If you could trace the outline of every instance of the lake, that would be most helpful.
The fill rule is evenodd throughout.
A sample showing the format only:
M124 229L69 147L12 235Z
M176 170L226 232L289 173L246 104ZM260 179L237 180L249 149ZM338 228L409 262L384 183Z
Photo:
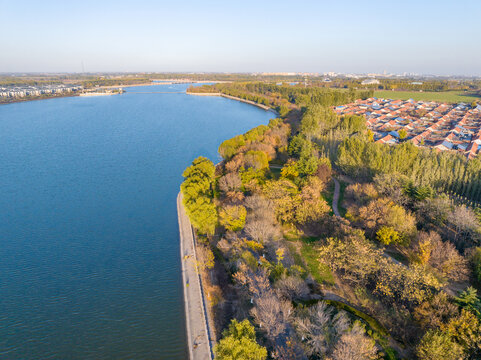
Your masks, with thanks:
M222 141L268 121L274 114L247 104L223 98L146 92L183 92L188 85L160 85L126 88L127 93L113 96L61 98L4 105L0 107L0 359L186 359L186 345L176 206L176 199L184 169L197 156L203 155L218 162L217 148Z

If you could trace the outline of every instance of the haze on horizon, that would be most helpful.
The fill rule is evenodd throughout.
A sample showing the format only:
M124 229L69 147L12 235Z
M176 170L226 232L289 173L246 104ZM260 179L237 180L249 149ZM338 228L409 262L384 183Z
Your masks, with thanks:
M55 0L39 1L18 0L14 1L0 0L1 45L0 72L133 72L137 71L176 72L323 72L363 73L376 72L481 76L480 20L481 0L468 0L460 2L446 1L341 1L261 1L246 0L241 2L188 0L179 2L146 0L130 1L92 1L72 2Z

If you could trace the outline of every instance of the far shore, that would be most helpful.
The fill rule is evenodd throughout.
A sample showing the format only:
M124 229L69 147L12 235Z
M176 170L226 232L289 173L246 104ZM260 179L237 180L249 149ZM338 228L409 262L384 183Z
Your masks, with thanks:
M217 96L224 97L229 99L236 100L242 102L259 107L260 108L267 111L270 111L278 115L277 111L268 106L260 104L257 103L253 101L247 100L241 98L228 95L221 93L201 93L191 92L187 92L185 93L189 95L200 96Z
M117 88L137 87L141 86L164 85L180 84L199 83L227 83L228 81L203 80L201 81L196 80L176 79L167 79L165 80L153 80L147 83L141 83L121 85L114 85L94 87L86 90L97 90ZM75 93L69 93L54 95L43 95L31 97L1 98L0 99L0 105L12 104L14 103L49 99L65 97L70 97L81 96L82 92L77 92Z

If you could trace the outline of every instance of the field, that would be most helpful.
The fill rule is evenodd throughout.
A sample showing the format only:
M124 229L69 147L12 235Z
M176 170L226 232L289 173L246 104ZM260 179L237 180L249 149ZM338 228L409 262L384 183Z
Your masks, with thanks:
M472 101L476 101L481 102L481 97L468 93L461 91L428 92L408 91L394 91L385 90L381 91L375 91L374 96L379 98L396 99L406 100L411 99L418 101L420 100L425 101L432 101L454 103L464 102L465 103L471 103Z

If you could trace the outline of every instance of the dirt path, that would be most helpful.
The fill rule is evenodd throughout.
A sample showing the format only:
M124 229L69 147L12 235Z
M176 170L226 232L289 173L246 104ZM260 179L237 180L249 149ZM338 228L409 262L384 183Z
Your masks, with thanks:
M333 197L333 201L332 206L333 211L336 216L341 217L341 216L338 209L338 204L340 193L340 186L339 181L335 178L333 176L332 180L333 179L335 186Z
M213 358L209 328L206 318L205 305L205 299L203 295L201 280L196 268L197 262L194 243L193 230L182 203L182 196L180 192L177 198L177 206L179 226L181 259L186 323L187 335L190 360L212 360Z

